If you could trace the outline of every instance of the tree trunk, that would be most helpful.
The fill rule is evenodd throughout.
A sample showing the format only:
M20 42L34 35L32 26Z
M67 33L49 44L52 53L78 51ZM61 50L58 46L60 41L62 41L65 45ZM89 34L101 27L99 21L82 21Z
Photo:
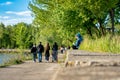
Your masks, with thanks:
M102 36L100 31L95 25L94 29L95 27L97 37L101 37Z
M0 45L1 43L0 48L2 48L2 42L0 38Z
M103 37L105 34L105 33L104 29L102 25L102 20L100 19L98 20L99 22L101 34Z
M114 35L114 10L113 7L110 11L110 16L112 25L111 29L112 27L112 35Z
M87 27L87 32L92 38L92 34L91 27Z

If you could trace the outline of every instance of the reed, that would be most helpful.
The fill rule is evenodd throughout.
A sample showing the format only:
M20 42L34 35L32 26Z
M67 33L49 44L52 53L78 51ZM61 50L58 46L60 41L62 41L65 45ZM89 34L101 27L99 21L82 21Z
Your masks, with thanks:
M116 35L117 36L110 37L110 35L107 35L107 36L99 38L93 39L90 38L86 36L84 37L84 41L82 43L80 47L80 49L85 50L97 52L105 52L116 53L120 53L120 36Z

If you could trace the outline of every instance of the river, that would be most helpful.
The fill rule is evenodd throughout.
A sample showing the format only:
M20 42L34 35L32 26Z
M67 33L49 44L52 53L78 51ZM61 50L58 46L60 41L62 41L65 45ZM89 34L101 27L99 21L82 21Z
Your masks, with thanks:
M0 54L0 65L3 64L16 56L16 54L7 54L3 53L5 54L1 53Z

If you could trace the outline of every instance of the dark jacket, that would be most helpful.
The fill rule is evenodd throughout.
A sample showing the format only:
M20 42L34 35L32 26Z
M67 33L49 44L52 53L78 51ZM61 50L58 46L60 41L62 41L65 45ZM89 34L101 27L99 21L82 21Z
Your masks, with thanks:
M37 48L36 47L32 47L31 52L32 53L33 53L37 52Z
M58 46L56 42L53 46L52 50L55 51L59 50L58 49Z
M42 44L41 43L38 47L38 52L44 52L44 48Z

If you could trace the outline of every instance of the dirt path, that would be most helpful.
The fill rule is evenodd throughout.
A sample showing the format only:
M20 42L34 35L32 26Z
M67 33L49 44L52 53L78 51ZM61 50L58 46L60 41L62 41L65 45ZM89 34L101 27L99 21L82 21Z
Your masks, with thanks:
M25 63L17 65L13 65L5 68L0 68L0 80L54 80L56 78L56 74L57 74L61 66L59 63L46 62L44 61L41 63L37 63L39 62L34 63L33 61L26 61Z
M40 63L33 63L33 61L28 61L24 63L19 65L14 65L9 67L3 68L0 69L0 80L50 80L54 79L55 76L54 76L56 72L59 68L60 67L59 64L55 63L44 63L46 62Z
M41 63L35 63L32 61L27 61L24 63L19 65L15 65L4 68L0 68L0 80L120 80L120 54L105 54L82 51L76 50L72 50L67 52L70 54L67 54L66 61L65 60L66 67L62 68L61 64L57 63L50 63L52 62L47 63L44 61ZM59 59L61 59L61 60L65 58L65 56L61 55L59 55Z

